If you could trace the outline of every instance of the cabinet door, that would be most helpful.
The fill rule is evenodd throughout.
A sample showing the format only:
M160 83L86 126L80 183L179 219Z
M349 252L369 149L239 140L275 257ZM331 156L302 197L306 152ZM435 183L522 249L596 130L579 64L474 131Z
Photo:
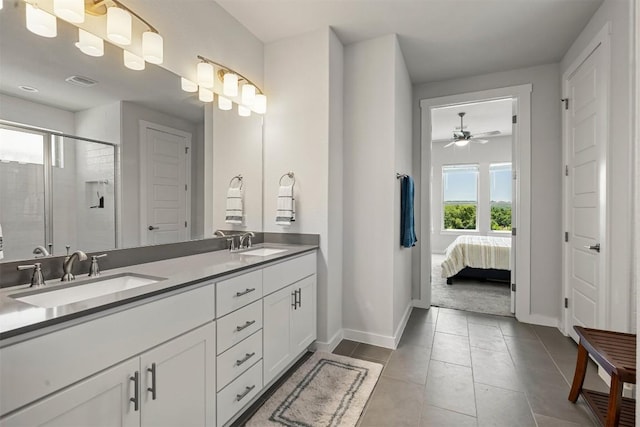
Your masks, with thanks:
M125 362L52 395L37 403L31 405L0 421L0 425L4 427L25 426L67 427L81 426L103 427L131 427L138 426L140 422L140 406L135 410L134 403L129 400L135 396L135 382L131 379L139 369L139 359L136 358Z
M291 314L293 309L294 299L293 287L289 286L263 298L263 311L264 315L263 328L263 351L264 373L264 385L266 385L282 371L290 362L293 358L290 345L291 339Z
M291 329L292 333L291 340L291 350L294 357L298 355L306 349L316 338L316 275L313 275L298 282L293 285L293 291L298 293L296 306L292 313L292 318Z
M172 340L146 353L141 356L142 382L141 388L142 402L142 410L141 423L142 427L173 426L206 426L215 425L215 324L211 323Z

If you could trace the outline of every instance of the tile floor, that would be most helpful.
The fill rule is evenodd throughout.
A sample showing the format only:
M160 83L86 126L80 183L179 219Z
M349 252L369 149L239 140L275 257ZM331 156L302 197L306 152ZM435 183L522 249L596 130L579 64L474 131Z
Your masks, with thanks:
M434 426L564 427L597 425L582 399L575 405L567 400L575 365L577 346L571 339L563 336L557 329L523 324L511 318L433 307L429 311L414 308L397 350L392 350L345 340L339 344L334 353L381 363L385 366L381 376L359 422L359 427ZM585 381L585 387L607 392L606 384L597 376L596 367L592 363Z

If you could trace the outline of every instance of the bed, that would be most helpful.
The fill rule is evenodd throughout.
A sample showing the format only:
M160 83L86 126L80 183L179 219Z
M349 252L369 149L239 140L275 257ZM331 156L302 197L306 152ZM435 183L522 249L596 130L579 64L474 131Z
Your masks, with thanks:
M454 279L467 278L510 282L510 259L511 237L478 236L472 235L461 235L456 238L454 242L450 244L446 250L445 259L442 263L442 277L447 279L447 284L452 285Z

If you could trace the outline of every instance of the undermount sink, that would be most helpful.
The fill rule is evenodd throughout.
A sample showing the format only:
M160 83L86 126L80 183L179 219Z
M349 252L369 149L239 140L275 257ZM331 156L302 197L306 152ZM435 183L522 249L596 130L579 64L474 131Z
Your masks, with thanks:
M264 257L287 251L285 249L261 248L260 248L256 249L255 249L240 253L243 255L258 256Z
M67 286L62 285L51 289L41 289L11 296L17 300L32 305L45 308L51 308L65 305L124 291L155 283L166 279L157 277L128 273L122 273L117 275L94 279L83 283L67 285Z

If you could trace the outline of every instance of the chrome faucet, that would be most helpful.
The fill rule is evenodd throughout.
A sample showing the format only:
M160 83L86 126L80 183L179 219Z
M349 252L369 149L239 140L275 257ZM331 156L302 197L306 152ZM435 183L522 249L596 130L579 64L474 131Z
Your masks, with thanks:
M99 268L98 259L107 256L106 252L105 254L91 256L91 264L90 268L89 277L95 277L100 276L100 272Z
M73 265L76 260L83 261L87 259L87 255L82 251L78 250L71 254L70 256L66 257L63 263L63 275L60 281L70 281L76 279L72 272Z
M45 248L42 246L37 246L32 252L35 256L37 259L40 255L42 257L46 257L50 256L50 251L49 251Z
M34 287L38 288L46 285L41 269L41 263L35 263L32 265L22 265L17 267L17 270L24 270L33 269L34 271L31 279L31 283L30 287Z
M214 236L219 237L224 237L227 235L221 230L217 230L214 232Z
M255 237L255 234L252 232L246 232L241 235L239 241L239 249L246 248L251 248L252 246L252 237Z

